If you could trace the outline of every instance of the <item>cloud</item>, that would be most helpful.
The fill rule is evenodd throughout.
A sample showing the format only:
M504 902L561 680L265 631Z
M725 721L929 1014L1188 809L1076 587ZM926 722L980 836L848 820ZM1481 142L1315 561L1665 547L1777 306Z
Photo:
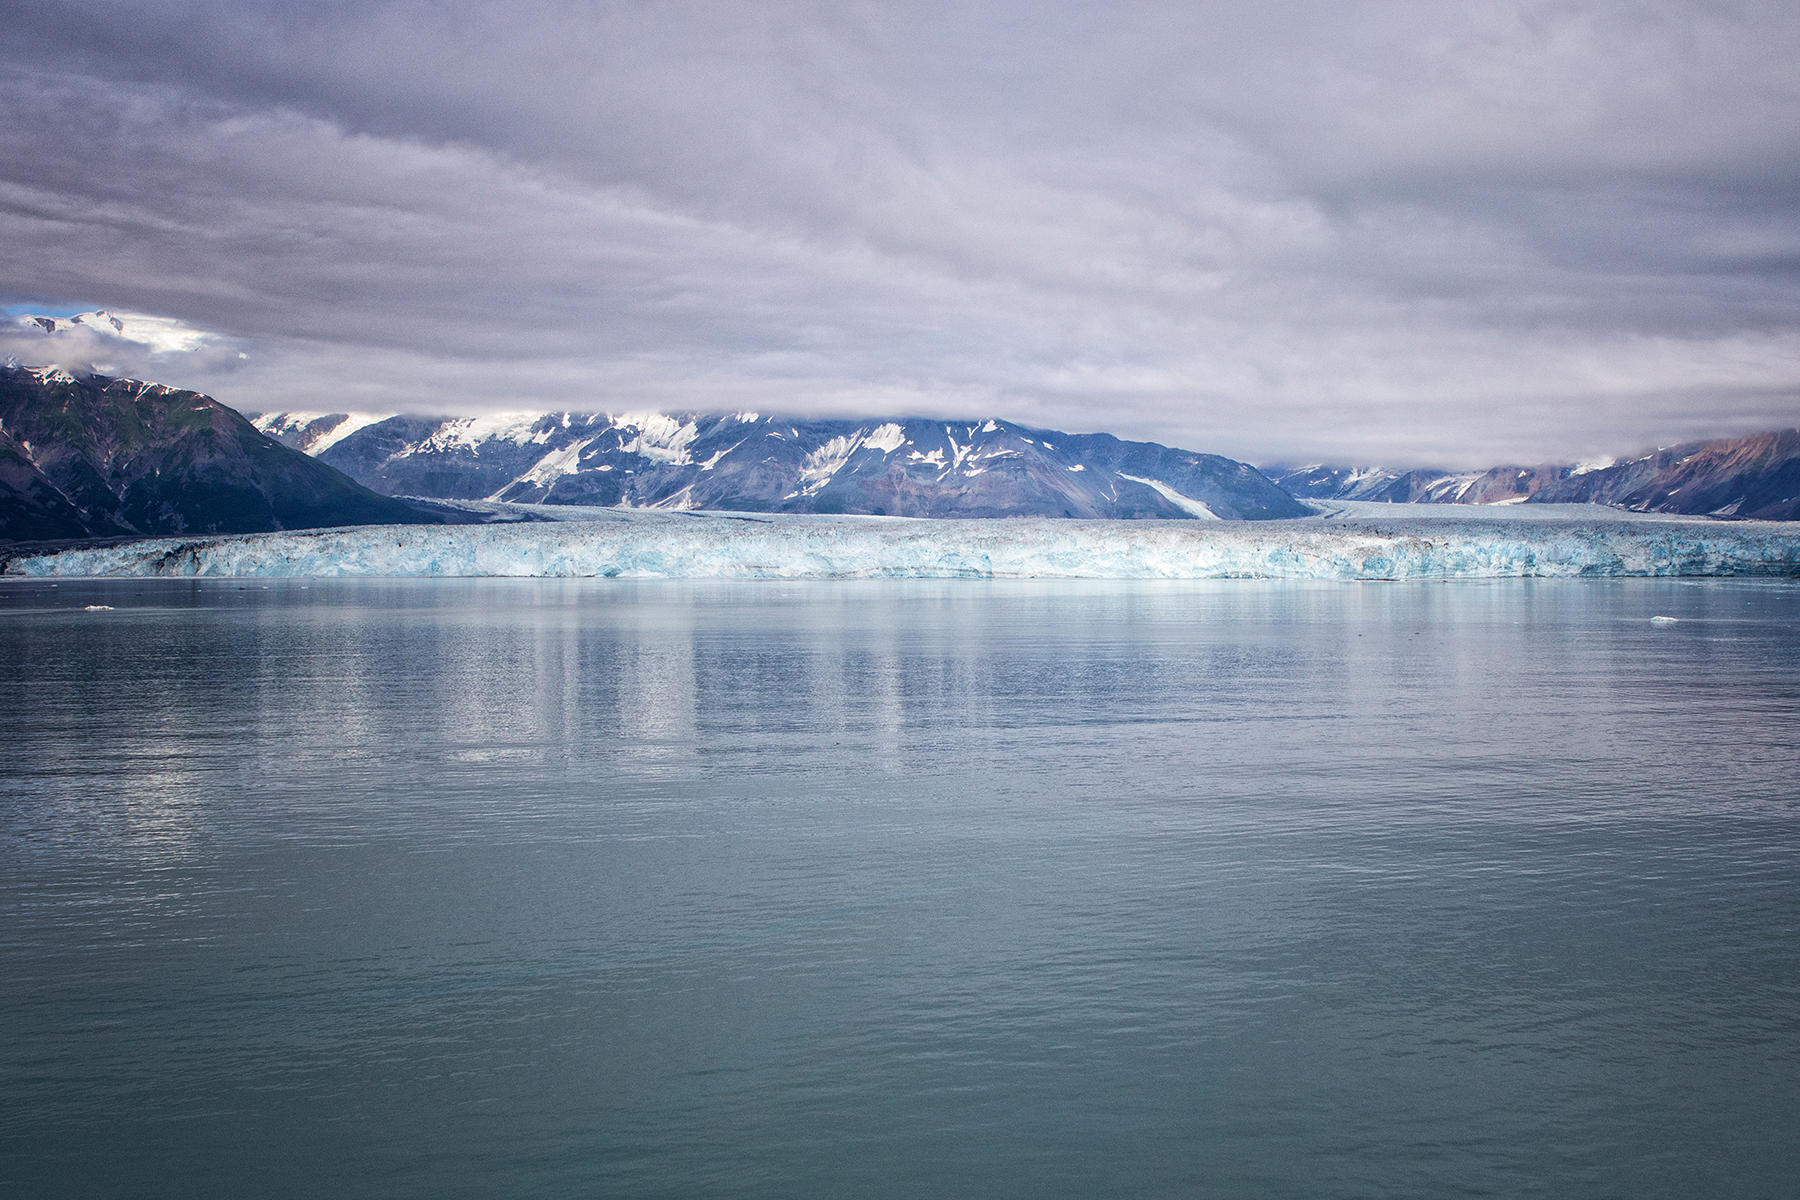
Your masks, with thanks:
M1143 437L1256 458L1338 455L1457 464L1609 452L1682 437L1800 421L1800 15L1788 4L1737 3L1269 4L592 5L95 3L82 23L22 9L0 36L0 105L28 117L0 126L0 243L8 247L5 302L76 296L214 330L252 356L148 364L243 408L757 407L801 412L979 414Z
M228 339L187 326L174 319L130 312L88 311L64 317L25 313L0 323L0 360L34 366L53 366L84 373L155 378L164 372L221 374L235 370L248 357Z

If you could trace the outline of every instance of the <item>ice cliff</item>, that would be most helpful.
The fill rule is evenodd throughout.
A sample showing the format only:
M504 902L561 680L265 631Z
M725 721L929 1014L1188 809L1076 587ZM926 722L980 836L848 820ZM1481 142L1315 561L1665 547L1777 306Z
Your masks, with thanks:
M894 578L1442 579L1499 577L1800 575L1800 528L1753 522L1366 518L1272 522L989 520L755 516L604 510L580 521L444 527L383 526L243 535L158 539L0 558L0 574L15 576L556 576L821 579Z

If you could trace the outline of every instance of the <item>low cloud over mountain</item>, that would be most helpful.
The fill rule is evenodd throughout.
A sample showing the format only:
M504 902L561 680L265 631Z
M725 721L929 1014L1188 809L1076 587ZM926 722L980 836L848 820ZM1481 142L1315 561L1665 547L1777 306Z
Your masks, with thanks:
M159 314L234 339L251 358L187 358L141 373L261 408L474 413L513 409L734 410L864 418L900 413L1111 433L1259 461L1542 462L1800 424L1800 8L1785 0L1534 0L1470 6L1413 0L1204 5L1167 1L821 6L813 3L594 5L379 0L323 7L250 0L89 0L77 21L59 5L12 5L0 33L0 183L1 304L59 313L94 307Z

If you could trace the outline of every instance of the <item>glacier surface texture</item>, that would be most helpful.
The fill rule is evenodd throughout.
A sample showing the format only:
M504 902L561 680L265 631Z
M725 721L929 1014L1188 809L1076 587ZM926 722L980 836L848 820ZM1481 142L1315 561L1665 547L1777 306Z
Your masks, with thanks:
M783 517L606 510L581 520L448 527L387 526L146 540L50 553L20 553L0 561L0 573L13 576L153 576L294 577L377 576L854 579L860 578L1331 579L1800 575L1800 530L1790 524L1692 521L1350 518L1263 522L1007 520L934 520L858 517Z

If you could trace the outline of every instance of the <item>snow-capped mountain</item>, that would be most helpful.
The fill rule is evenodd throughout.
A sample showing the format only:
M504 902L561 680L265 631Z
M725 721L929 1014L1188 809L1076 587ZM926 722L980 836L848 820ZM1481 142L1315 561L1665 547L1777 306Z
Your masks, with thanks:
M116 378L161 379L196 370L215 372L234 368L246 355L231 338L192 327L177 319L117 310L98 309L66 316L32 315L0 316L0 366L53 366L78 376L96 375Z
M209 339L208 333L193 329L173 319L142 314L96 310L61 318L41 315L25 315L12 318L10 324L18 331L43 335L60 335L87 332L106 339L135 344L155 354L185 353L197 350Z
M1603 503L1640 510L1782 520L1800 519L1800 430L1791 429L1733 438L1686 443L1627 460L1585 469L1573 469L1562 479L1540 489L1532 499L1545 502L1566 501Z
M1307 498L1422 503L1596 503L1642 511L1782 520L1800 519L1800 429L1681 444L1629 459L1533 467L1503 466L1480 472L1404 471L1319 465L1264 468L1272 479L1294 495Z
M1505 504L1522 502L1539 489L1568 476L1571 467L1498 467L1483 471L1448 472L1434 469L1397 470L1379 467L1348 467L1313 464L1299 467L1264 467L1271 478L1291 493L1299 497L1401 503Z
M255 427L330 464L375 490L393 495L650 508L957 517L1040 516L1062 517L1248 519L1298 517L1309 511L1252 467L1226 458L1095 434L1073 435L998 422L799 420L757 414L527 412L456 418L287 412L253 416Z

